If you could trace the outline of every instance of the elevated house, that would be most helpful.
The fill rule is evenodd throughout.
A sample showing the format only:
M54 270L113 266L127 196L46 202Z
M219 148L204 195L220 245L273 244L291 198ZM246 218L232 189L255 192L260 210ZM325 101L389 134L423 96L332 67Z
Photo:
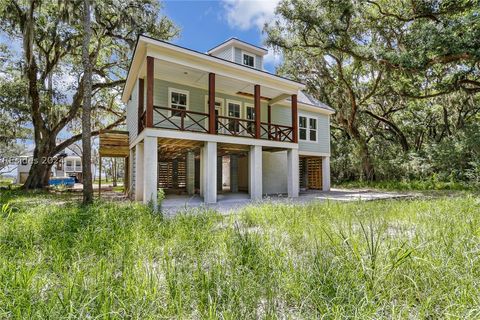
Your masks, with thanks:
M218 194L241 193L249 194L252 199L259 199L266 195L284 194L296 198L301 190L329 190L330 186L330 116L333 110L304 92L304 84L267 72L263 69L263 60L268 50L233 38L203 53L144 36L140 36L136 45L122 98L127 107L127 125L129 134L130 162L130 189L135 199L144 202L156 202L158 188L164 188L167 192L182 193L190 195L198 193L206 203L216 203Z

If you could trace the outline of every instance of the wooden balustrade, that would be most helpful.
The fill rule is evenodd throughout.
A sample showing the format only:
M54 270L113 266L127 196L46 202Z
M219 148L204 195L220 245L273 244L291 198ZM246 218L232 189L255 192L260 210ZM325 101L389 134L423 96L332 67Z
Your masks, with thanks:
M176 129L182 131L190 131L197 132L208 133L209 131L205 123L208 123L209 115L206 113L180 109L157 106L153 106L154 114L158 115L156 120L154 116L153 127L157 128L161 128Z
M281 125L265 122L261 122L260 127L260 134L256 136L256 125L255 120L253 120L217 115L214 123L216 124L216 134L228 135L232 136L254 138L259 136L262 139L284 142L293 142L293 128L290 126ZM183 131L188 131L204 133L209 133L209 126L210 120L208 113L158 106L153 106L154 115L153 127L158 128L171 129ZM145 128L146 115L144 110L140 117L139 126L139 133Z
M287 126L269 123L261 122L261 128L260 139L266 139L275 141L288 142L293 142L294 137L293 136L293 129L291 126Z
M140 114L138 124L138 133L142 132L145 129L146 125L146 111L144 111Z
M232 117L222 116L217 116L217 128L218 126L217 134L223 134L235 136L242 136L255 138L255 121L253 120L244 119Z

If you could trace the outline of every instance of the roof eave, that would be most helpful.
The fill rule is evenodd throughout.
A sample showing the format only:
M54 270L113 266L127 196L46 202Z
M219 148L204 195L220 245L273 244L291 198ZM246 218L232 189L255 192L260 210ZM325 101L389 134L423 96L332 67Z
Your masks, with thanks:
M142 35L138 37L134 52L130 61L130 65L122 95L122 101L127 104L128 98L127 91L128 93L134 88L127 87L130 82L132 76L132 66L136 61L141 53L146 50L147 45L154 43L153 44L157 46L174 50L188 54L195 55L200 58L216 63L221 63L235 69L249 72L258 76L266 76L281 82L298 87L298 91L305 88L304 84L269 72L240 65L234 62L193 50L150 37Z

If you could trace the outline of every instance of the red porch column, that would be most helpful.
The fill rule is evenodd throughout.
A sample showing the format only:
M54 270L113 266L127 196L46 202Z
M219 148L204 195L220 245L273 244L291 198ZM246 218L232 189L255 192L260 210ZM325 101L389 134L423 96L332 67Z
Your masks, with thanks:
M292 135L293 141L294 143L298 143L298 118L297 99L297 95L295 94L291 96L292 122Z
M142 129L143 131L143 125L141 117L144 111L144 79L139 79L138 98L138 132L139 134Z
M209 73L209 91L208 95L209 117L209 133L212 134L216 134L216 122L217 120L215 116L215 74L213 73Z
M147 56L147 87L146 110L146 127L153 127L153 105L154 83L154 58L149 56Z
M261 114L260 89L260 85L255 85L254 88L254 99L255 119L255 137L256 139L260 139L261 133Z

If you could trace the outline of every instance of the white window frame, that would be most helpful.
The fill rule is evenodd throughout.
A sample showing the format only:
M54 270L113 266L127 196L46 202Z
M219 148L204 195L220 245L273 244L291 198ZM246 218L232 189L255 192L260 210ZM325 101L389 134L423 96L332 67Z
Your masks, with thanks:
M242 50L241 52L242 54L241 59L242 65L253 68L256 68L256 55L250 53ZM253 57L253 66L251 66L244 64L244 56L246 55L252 57Z
M253 103L245 102L244 105L244 119L247 119L247 108L249 108L249 107L254 109L255 112L255 107ZM254 118L253 120L255 120Z
M226 99L225 110L225 116L230 118L237 118L235 117L231 117L229 113L229 105L230 103L239 105L239 115L238 119L243 119L243 114L242 114L244 106L243 106L244 104L240 101L228 99ZM228 119L226 124L227 126L230 124L227 122L231 120L229 120ZM240 127L239 130L240 132Z
M246 117L248 116L247 110L248 108L252 108L254 111L255 114L255 108L254 104L247 102L245 103L244 104L244 119L246 120L250 120ZM249 119L255 121L255 117L254 119ZM255 130L255 125L254 128L253 130Z
M225 110L225 116L230 117L229 112L229 105L230 103L234 104L238 104L240 106L239 111L240 115L239 115L238 119L243 119L242 111L243 107L243 103L240 101L228 99L226 99Z
M171 87L169 87L168 90L168 108L172 109L172 105L171 98L172 93L178 93L185 94L186 96L186 107L185 105L187 112L189 109L189 101L190 103L189 95L189 91L175 88ZM170 109L168 112L168 116L172 118L172 112ZM173 116L174 117L179 117L177 116ZM188 119L184 119L187 120L188 122Z
M319 122L318 117L314 117L301 114L299 114L298 117L298 135L299 141L315 143L318 143L319 136ZM306 130L306 139L301 139L300 134L300 117L306 118L306 123L307 127L305 128ZM316 122L316 129L310 129L310 119L314 119ZM315 130L316 132L315 136L316 140L311 140L310 137L310 132L311 130Z

